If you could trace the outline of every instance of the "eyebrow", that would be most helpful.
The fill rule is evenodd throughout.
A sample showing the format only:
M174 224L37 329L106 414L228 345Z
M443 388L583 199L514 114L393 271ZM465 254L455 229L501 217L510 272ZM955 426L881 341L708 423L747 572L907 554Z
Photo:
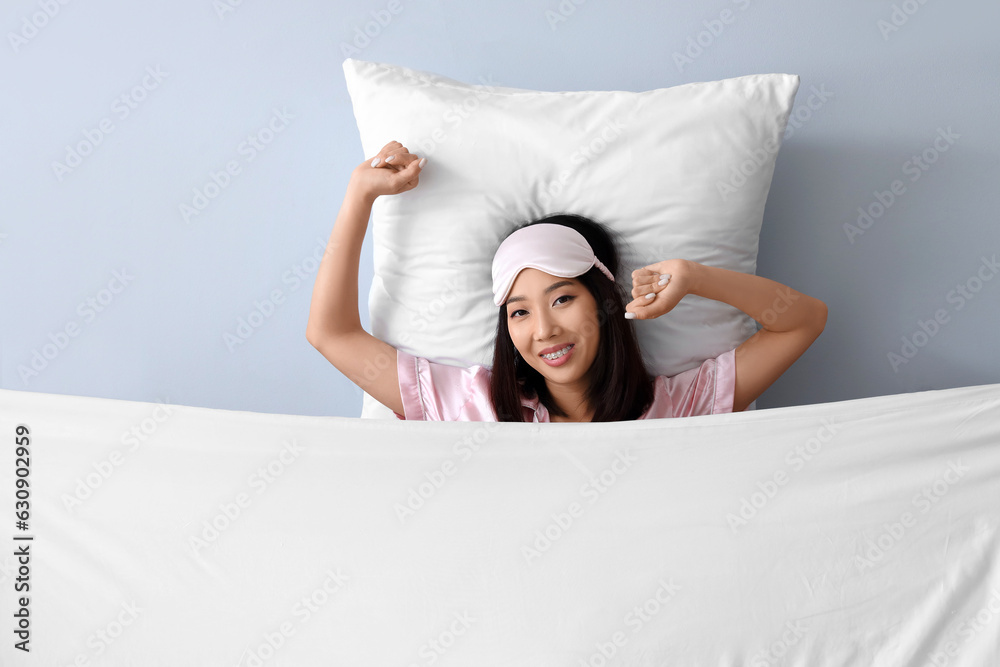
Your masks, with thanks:
M561 287L574 285L574 283L568 280L565 280L554 283L545 289L544 293L547 294ZM510 297L505 303L505 306L513 302L525 301L526 297L522 295Z

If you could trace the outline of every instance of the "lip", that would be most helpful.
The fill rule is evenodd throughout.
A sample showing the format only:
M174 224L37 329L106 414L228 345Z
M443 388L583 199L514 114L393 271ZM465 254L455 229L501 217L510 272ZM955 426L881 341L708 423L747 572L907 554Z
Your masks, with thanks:
M545 357L541 357L542 361L550 367L558 367L567 363L575 353L575 344L569 351L557 359L551 360Z
M539 353L539 356L556 352L564 348L568 345L576 345L568 342L562 344L547 348L543 350Z

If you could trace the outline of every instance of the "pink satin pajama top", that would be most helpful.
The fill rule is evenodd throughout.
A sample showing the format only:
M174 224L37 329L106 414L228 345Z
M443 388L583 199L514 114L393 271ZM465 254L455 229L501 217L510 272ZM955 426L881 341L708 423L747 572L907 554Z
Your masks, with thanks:
M397 349L397 369L405 417L393 412L397 419L439 421L497 421L489 396L490 368L479 365L462 367L436 363ZM655 383L655 397L650 407L639 419L683 417L732 412L735 386L735 348L674 376L657 376ZM547 409L537 398L527 399L522 396L522 408L531 422L551 422Z

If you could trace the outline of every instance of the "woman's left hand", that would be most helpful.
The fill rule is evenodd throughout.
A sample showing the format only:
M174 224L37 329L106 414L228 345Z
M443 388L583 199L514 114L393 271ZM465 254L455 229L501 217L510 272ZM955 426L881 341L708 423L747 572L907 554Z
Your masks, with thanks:
M693 282L693 272L695 263L682 259L671 259L652 264L633 271L632 275L633 285L631 293L633 300L626 305L626 311L633 315L629 319L639 319L643 320L654 319L672 310L691 289ZM653 298L647 298L647 294L653 294ZM660 280L665 280L664 284L660 284Z

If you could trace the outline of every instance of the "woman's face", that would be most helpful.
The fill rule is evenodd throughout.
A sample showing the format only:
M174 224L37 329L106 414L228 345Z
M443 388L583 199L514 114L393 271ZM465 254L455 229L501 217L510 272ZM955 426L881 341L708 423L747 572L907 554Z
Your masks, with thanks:
M526 268L519 272L512 286L506 306L507 323L512 342L526 362L549 381L557 383L572 383L584 379L597 354L599 339L599 325L596 301L587 288L575 278L558 277L533 268ZM573 344L570 353L557 360L558 366L550 365L540 354L550 348L560 349ZM524 300L510 301L520 297Z

